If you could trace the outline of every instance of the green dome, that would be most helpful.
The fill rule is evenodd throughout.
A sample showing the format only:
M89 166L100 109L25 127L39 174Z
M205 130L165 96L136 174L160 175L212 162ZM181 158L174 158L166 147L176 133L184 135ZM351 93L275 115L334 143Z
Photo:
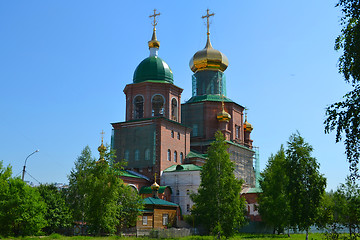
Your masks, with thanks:
M133 79L133 83L138 83L146 81L157 81L162 82L173 83L173 75L172 71L166 62L164 61L160 58L156 56L150 56L142 61L137 67L134 73Z

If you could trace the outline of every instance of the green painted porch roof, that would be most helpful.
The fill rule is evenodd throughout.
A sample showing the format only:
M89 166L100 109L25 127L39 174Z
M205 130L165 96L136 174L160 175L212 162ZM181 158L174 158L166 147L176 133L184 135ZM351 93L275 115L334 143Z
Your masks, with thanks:
M174 165L164 170L164 172L173 172L177 171L175 172L186 171L201 171L202 168L199 166L197 166L193 164L183 164L181 165Z
M178 207L178 205L174 203L164 200L157 198L149 197L144 199L143 200L144 204L147 205L156 205L171 206Z
M139 194L151 194L152 192L152 190L150 186L144 186L140 189ZM159 193L161 194L164 193L165 189L168 188L170 189L170 193L172 193L172 190L170 186L160 186L158 192Z

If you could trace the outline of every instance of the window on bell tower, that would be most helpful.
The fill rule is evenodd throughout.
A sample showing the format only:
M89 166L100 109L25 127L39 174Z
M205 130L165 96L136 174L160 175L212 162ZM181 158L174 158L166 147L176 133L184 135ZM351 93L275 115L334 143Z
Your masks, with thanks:
M152 116L164 116L164 101L165 103L163 96L162 96L158 94L156 95L154 95L152 99Z
M178 104L176 99L174 97L171 102L171 120L177 121L178 117Z
M139 95L135 97L134 102L134 118L137 119L143 118L144 108L144 100L142 96Z

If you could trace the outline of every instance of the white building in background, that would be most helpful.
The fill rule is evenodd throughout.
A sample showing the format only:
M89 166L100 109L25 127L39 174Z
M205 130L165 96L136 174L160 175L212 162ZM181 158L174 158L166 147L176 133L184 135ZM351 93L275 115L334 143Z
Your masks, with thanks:
M183 215L190 215L193 204L192 200L190 198L190 193L196 193L200 185L201 179L200 177L201 167L193 164L184 164L182 165L174 165L164 170L161 179L161 186L170 186L172 190L172 198L171 196L172 201L180 206Z

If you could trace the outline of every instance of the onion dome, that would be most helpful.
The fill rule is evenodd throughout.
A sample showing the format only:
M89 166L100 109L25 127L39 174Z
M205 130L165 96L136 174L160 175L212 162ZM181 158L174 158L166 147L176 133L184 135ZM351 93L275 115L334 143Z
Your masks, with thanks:
M99 154L100 155L99 162L101 161L105 161L104 155L105 157L106 148L103 143L103 136L104 132L102 130L101 134L102 134L101 144L98 148Z
M151 189L155 191L157 191L160 187L156 182L156 181L151 185Z
M137 67L134 73L133 78L133 83L138 83L146 81L158 81L162 82L173 83L173 75L172 71L167 63L157 56L150 56L142 61Z
M247 116L245 116L244 129L244 130L248 132L252 132L253 128L252 124L250 124L247 120Z
M220 121L229 121L231 119L231 115L228 113L223 109L222 111L217 114L217 120Z
M191 69L194 73L198 71L205 70L216 70L225 71L228 66L228 60L226 56L224 54L217 50L213 48L210 41L209 34L208 34L207 38L207 42L205 48L195 53L191 60L189 64Z
M134 73L133 78L133 83L138 83L146 81L152 81L169 83L173 83L173 75L172 71L167 63L158 56L158 51L160 44L156 37L156 30L154 27L152 38L148 43L150 51L150 56L142 61L137 67Z

